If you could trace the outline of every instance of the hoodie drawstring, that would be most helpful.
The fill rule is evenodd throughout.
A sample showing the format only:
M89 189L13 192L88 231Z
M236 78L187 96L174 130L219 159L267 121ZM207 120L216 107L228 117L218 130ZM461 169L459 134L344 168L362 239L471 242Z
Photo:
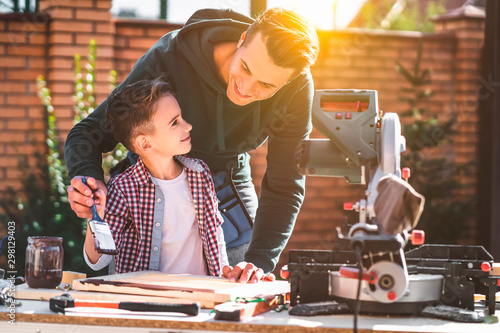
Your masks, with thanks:
M223 115L223 95L219 92L217 96L217 103L216 108L217 122L216 120L217 126L217 130L218 148L220 151L225 150L224 132Z

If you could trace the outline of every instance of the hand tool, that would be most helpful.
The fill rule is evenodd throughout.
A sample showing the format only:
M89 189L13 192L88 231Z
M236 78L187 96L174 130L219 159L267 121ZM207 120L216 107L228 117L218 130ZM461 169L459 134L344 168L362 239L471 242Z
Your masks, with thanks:
M118 252L110 230L109 224L100 217L97 212L94 199L92 197L93 203L91 207L92 215L92 219L88 222L94 241L95 246L98 253L116 255ZM84 176L82 179L83 184L87 185L87 180Z
M286 304L288 301L289 293L284 294L272 295L263 297L245 298L236 298L236 300L219 304L214 307L214 312L215 314L214 319L220 320L237 321L243 321L262 313L272 310L279 312L283 309L287 309Z
M80 307L93 307L102 308L119 309L133 311L150 312L172 312L181 313L192 316L198 315L200 308L200 303L178 304L143 302L131 302L109 301L87 300L74 300L70 294L65 293L61 295L50 298L49 305L51 311L59 313L65 313L65 308Z

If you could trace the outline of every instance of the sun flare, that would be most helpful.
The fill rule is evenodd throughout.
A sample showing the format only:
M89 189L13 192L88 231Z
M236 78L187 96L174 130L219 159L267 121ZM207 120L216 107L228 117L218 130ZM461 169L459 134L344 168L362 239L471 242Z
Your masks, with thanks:
M268 8L275 7L283 7L289 9L296 10L310 20L315 25L317 29L323 30L344 29L356 15L366 0L290 0L268 0L267 3Z

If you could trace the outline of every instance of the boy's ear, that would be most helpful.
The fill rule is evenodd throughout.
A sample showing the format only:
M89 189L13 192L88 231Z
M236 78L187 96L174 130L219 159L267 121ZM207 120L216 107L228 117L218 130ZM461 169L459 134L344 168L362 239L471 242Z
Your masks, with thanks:
M152 145L149 140L145 135L139 135L134 139L133 144L138 151L139 152L146 152L152 148Z

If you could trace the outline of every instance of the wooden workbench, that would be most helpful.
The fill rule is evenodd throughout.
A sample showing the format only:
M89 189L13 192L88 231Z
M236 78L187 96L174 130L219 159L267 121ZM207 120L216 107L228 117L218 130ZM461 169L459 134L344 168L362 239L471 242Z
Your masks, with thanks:
M194 317L172 314L159 316L103 313L83 313L62 315L51 312L47 301L39 301L28 300L22 301L22 305L15 308L15 325L8 324L8 311L7 307L0 307L0 332L7 333L36 332L41 333L86 332L127 333L137 332L152 333L183 332L273 332L286 333L321 332L344 333L352 332L353 315L336 315L309 317L290 316L287 311L279 312L268 312L257 316L246 322L233 322L214 320L210 310L202 309L200 314ZM488 333L500 333L500 323L490 324L468 324L451 322L443 320L415 317L360 316L358 323L359 333L376 332L416 332L471 333L475 332Z

